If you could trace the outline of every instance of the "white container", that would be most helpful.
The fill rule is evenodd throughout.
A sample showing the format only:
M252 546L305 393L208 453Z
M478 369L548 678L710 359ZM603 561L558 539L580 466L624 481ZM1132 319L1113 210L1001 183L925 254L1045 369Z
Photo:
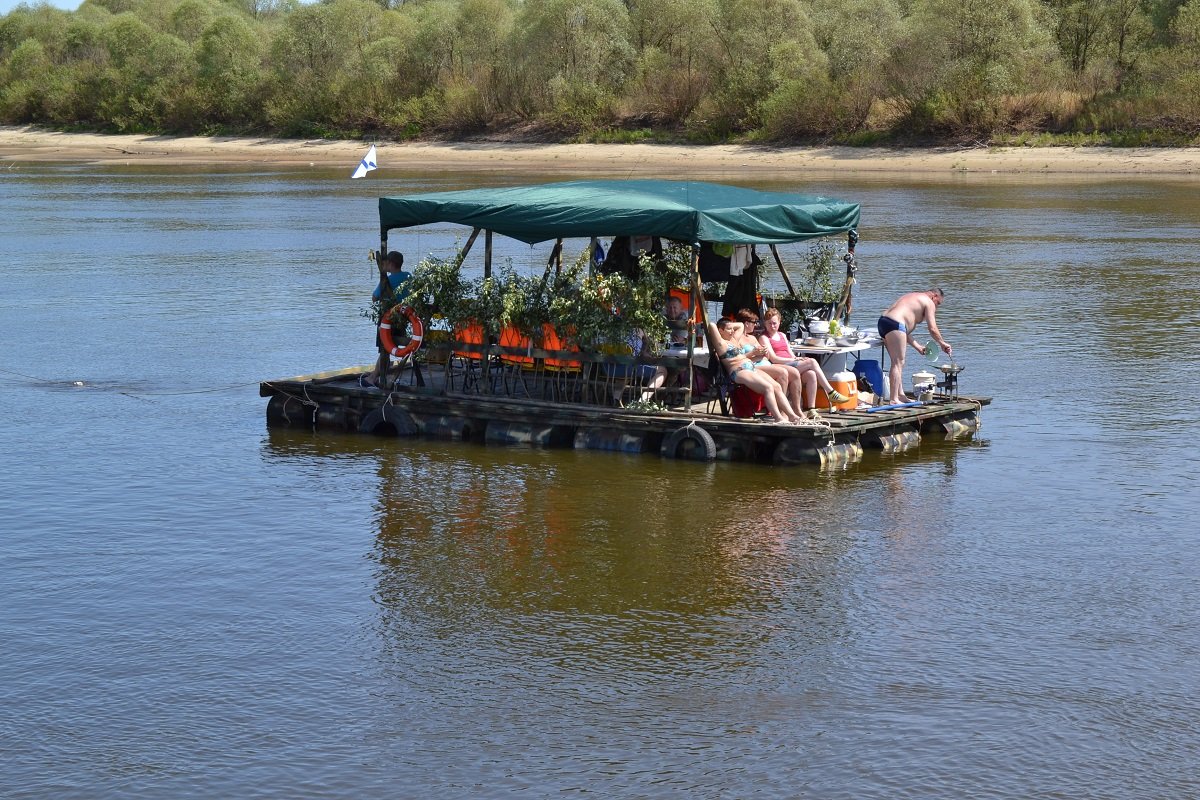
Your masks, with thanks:
M912 378L913 384L913 393L919 400L926 401L931 400L936 383L936 377L933 373L921 371L913 374Z

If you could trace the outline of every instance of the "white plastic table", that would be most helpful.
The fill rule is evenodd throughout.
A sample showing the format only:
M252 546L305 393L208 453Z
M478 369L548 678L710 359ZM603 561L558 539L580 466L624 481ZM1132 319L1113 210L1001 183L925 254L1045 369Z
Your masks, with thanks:
M876 338L866 339L852 345L842 346L823 346L807 345L795 342L791 344L792 352L798 356L807 356L816 359L827 377L846 370L850 353L862 352L880 344L880 340Z
M692 361L695 366L702 368L707 367L709 360L709 351L707 347L696 347L693 354ZM661 355L679 358L687 358L687 350L686 346L672 346L661 351Z

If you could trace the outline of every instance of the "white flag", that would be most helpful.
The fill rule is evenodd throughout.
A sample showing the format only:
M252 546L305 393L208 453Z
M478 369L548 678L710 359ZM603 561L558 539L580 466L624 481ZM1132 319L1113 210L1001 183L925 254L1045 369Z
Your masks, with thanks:
M363 178L368 172L377 168L376 155L376 146L372 144L366 156L363 158L351 177L352 179Z

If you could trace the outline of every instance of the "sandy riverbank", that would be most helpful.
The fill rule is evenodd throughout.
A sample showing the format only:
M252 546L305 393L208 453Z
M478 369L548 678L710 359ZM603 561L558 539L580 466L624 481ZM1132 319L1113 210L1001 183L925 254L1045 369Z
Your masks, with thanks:
M743 173L786 175L805 172L945 174L949 173L1176 176L1200 176L1200 148L1155 149L1075 148L944 148L910 149L831 147L784 148L734 145L716 146L470 143L380 143L377 147L380 176L388 171L476 171L592 174L613 176L728 177ZM362 141L291 140L219 137L174 137L47 132L36 128L0 127L0 160L12 162L82 162L116 164L148 164L319 166L343 165L351 171L367 149Z

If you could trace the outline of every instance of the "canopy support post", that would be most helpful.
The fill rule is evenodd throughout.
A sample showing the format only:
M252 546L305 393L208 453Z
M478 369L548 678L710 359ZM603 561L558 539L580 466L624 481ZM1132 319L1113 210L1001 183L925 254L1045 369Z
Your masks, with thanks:
M703 293L699 275L699 269L700 247L699 243L692 243L691 274L691 288L693 313L689 315L689 329L694 324L690 321L695 315L695 310L700 310L702 324L706 317L703 304ZM694 358L696 340L694 329L688 331L687 342L687 382L684 393L684 404L689 414L693 413L692 408L692 394L695 373Z
M491 230L485 230L485 237L484 262L484 279L491 278L491 273L493 245L492 243L493 233Z
M848 249L843 259L846 264L846 277L841 297L833 315L833 319L840 319L844 324L848 324L852 309L852 288L856 281L855 275L857 271L857 265L854 250L859 238L856 229L851 229L848 233Z
M495 330L495 320L478 320L484 327L488 346L483 363L482 376L484 383L490 393L494 389L491 373L491 345L496 343L498 334ZM493 231L489 229L484 232L485 243L484 248L484 267L483 276L485 281L491 278L492 270L493 238Z
M557 239L555 244L548 259L542 282L543 286L548 282L552 266L555 271L555 278L559 276L561 269L561 256L563 240L561 237Z
M461 266L476 240L481 229L477 227L472 229L473 230L470 236L457 256L457 265Z
M775 244L770 244L769 248L779 269L785 283L790 293L793 298L797 297L797 293L792 283L789 275L782 261Z
M386 230L381 232L381 244L378 253L372 252L369 257L376 263L379 275L380 313L380 320L376 322L378 333L378 326L382 321L383 316L389 309L392 303L392 292L385 265L388 245L387 234ZM376 370L380 387L386 391L390 390L389 378L390 366L390 354L379 340Z

